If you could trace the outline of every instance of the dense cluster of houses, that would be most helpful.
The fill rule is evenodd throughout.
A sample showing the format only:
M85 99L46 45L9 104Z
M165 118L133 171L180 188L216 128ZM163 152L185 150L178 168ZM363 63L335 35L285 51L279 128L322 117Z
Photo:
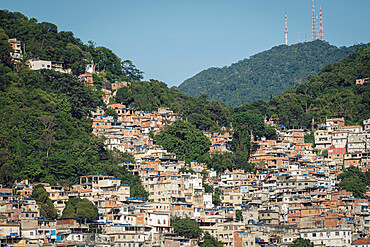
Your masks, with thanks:
M34 185L25 180L14 184L13 188L0 188L0 242L2 246L99 246L103 247L176 246L197 246L197 240L175 235L171 223L171 217L188 217L198 222L201 229L207 231L227 246L288 246L299 237L309 239L317 246L370 246L370 241L366 238L370 232L370 212L369 208L370 190L365 194L365 198L355 198L350 191L338 190L338 176L346 167L355 166L364 172L370 170L370 119L365 120L362 126L346 126L344 118L327 119L314 133L315 146L311 143L305 143L305 136L310 132L302 129L287 129L283 126L277 128L278 140L261 139L253 142L249 161L255 164L255 173L237 169L218 173L194 161L185 166L185 161L177 159L176 154L168 152L154 142L152 136L161 131L164 127L182 117L164 106L153 112L143 111L120 104L109 104L106 108L99 107L92 114L93 134L105 137L107 148L129 153L134 155L136 162L119 164L140 177L144 188L150 193L148 198L130 196L130 186L111 176L87 175L80 178L80 182L72 186L44 186L60 216L69 199L75 197L86 198L97 206L99 217L94 224L95 233L85 221L69 219L48 220L40 216L40 205L30 198ZM211 141L210 153L229 152L233 134L224 130L223 132L203 132ZM130 84L124 82L118 82L103 88L105 100L107 104L116 90ZM92 84L93 64L80 79ZM115 110L116 116L105 114L108 109ZM220 190L219 196L211 191Z
M111 104L105 109L100 107L94 112L92 112L93 130L93 134L99 136L103 135L106 139L105 143L108 149L116 149L122 152L126 152L134 155L136 159L140 158L148 153L159 148L159 147L155 145L152 138L150 138L149 133L157 133L168 123L181 119L181 116L175 113L166 107L162 107L155 111L150 112L137 110L133 107L127 107L121 104ZM106 109L111 109L112 109L117 113L117 117L110 116L106 116Z
M163 127L182 117L167 108L161 108L152 112L144 112L119 104L112 104L105 108L99 108L92 113L94 135L105 135L107 147L134 154L136 162L119 164L141 177L143 186L149 193L149 198L131 197L129 185L122 184L120 180L109 176L98 175L82 176L78 184L68 187L44 185L59 214L61 214L69 198L74 197L87 198L98 207L99 219L95 222L100 232L89 232L89 226L83 222L74 220L50 220L40 217L39 206L29 198L33 185L25 181L15 183L14 188L2 188L0 236L2 242L14 246L115 246L119 247L154 246L196 246L198 241L175 235L170 223L173 216L188 217L197 221L202 229L207 231L228 246L287 246L300 237L309 239L317 246L349 246L353 243L366 241L370 226L369 193L365 195L366 199L354 198L351 192L337 189L337 175L350 165L358 166L362 171L367 171L369 151L369 120L364 120L364 126L344 126L344 119L328 119L315 133L316 147L304 142L305 130L277 128L278 140L261 139L253 142L250 160L256 167L255 173L248 173L241 169L227 170L220 174L194 161L184 169L185 162L154 143L150 133L160 132ZM228 150L232 137L231 133L203 133L212 141L211 152ZM215 194L205 189L206 185L221 191L219 205L215 205ZM118 117L106 116L105 112L108 107L116 111ZM337 133L345 133L347 140L338 141ZM327 150L327 154L321 155L318 149Z

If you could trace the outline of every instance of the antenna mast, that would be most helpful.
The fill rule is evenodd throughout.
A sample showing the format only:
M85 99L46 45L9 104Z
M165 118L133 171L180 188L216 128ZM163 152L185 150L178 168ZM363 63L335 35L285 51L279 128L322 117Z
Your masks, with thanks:
M314 4L314 0L312 0L312 32L311 41L314 41L316 38L316 32L315 28L316 30L315 23L315 15Z
M299 30L298 33L298 43L300 43L299 34Z
M285 44L288 45L288 32L287 25L287 21L286 8L285 11Z
M315 40L319 39L319 25L318 16L316 16L316 36Z
M323 40L323 30L322 19L322 15L321 6L320 8L320 15L319 13L320 19L320 24L319 39L322 40Z
M307 34L305 34L305 42L307 42Z

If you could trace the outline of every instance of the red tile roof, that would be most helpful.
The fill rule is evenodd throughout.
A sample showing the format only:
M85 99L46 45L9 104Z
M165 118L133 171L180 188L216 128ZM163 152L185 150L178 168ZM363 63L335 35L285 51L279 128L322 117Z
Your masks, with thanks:
M360 239L356 240L354 242L353 241L351 245L359 245L370 244L370 239Z

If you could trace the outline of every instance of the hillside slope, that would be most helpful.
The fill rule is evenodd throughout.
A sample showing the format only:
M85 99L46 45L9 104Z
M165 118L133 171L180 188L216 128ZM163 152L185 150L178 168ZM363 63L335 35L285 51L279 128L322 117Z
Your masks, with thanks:
M363 124L363 120L370 118L370 85L368 82L361 85L356 85L356 79L370 78L370 42L364 47L358 48L356 53L351 54L337 63L329 65L322 69L318 76L312 77L308 82L292 88L285 91L283 95L271 99L269 103L270 107L279 118L281 123L286 125L297 126L311 127L311 121L313 117L318 122L325 122L325 117L332 116L344 116L346 119L346 124Z
M58 27L54 24L47 22L38 23L35 18L29 18L18 12L10 12L6 10L0 10L0 26L9 38L15 38L22 43L22 47L26 52L24 58L29 57L35 57L41 60L47 60L63 62L65 68L70 68L75 75L84 74L87 62L94 61L96 67L96 71L104 72L107 78L113 80L135 80L142 79L142 72L137 69L130 60L122 60L108 48L100 46L96 48L93 41L89 41L86 45L78 38L74 37L73 33L69 31L58 31Z
M358 47L356 52L346 57L337 63L331 64L322 69L320 73L316 76L311 77L307 82L291 88L287 90L281 95L277 97L273 97L270 101L255 101L234 109L234 113L249 112L257 112L264 116L273 118L283 125L307 128L311 129L312 119L315 119L315 128L320 123L325 122L325 117L336 116L345 116L347 125L356 124L363 124L363 120L370 118L370 85L368 82L361 85L356 85L356 79L370 78L370 43L363 47Z
M92 134L92 122L89 117L90 111L102 105L101 94L91 87L87 87L75 75L62 73L51 70L32 71L22 62L14 66L10 56L12 49L8 41L9 37L16 37L25 42L31 37L28 33L36 33L44 25L17 13L0 11L0 23L7 22L5 30L0 28L0 100L1 104L0 115L0 183L4 186L11 186L15 180L27 179L31 182L37 182L73 184L79 180L79 176L95 174L111 175L120 178L123 183L130 184L131 188L130 192L132 196L139 196L146 197L148 194L142 186L139 178L118 165L119 162L134 161L130 155L104 149L104 140ZM59 40L59 46L65 46L77 40L70 32L70 41L57 39L64 34L49 30L40 36L49 46L37 51L30 51L33 55L37 55L45 59L56 59L58 55L62 55L62 50L49 57L44 56L48 50L57 50L58 47L52 47L53 41ZM126 77L126 75L118 71L112 69L111 75ZM23 26L24 36L20 34L15 35L14 30L20 30L19 25ZM85 61L86 57L82 55L77 57L75 61ZM121 61L114 53L110 51L111 58L116 58L117 62ZM95 52L97 48L91 47L91 51ZM108 49L101 47L100 49L108 51ZM81 47L86 46L80 43ZM110 70L106 69L106 73Z
M290 46L282 45L274 47L267 51L262 52L231 65L220 68L210 68L199 73L193 77L186 80L177 88L190 96L198 96L206 93L211 100L216 100L230 106L240 106L246 103L259 100L269 100L271 96L276 96L280 95L287 89L305 82L309 75L317 75L320 70L327 65L337 62L355 51L355 47L344 47L338 48L323 41L318 40L313 42L295 44Z

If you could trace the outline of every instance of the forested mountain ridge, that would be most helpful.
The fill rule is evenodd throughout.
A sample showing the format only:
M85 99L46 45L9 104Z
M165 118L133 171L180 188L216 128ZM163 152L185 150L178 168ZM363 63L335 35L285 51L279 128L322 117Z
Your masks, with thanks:
M307 82L287 90L281 95L273 98L269 101L255 101L234 109L234 112L258 112L268 118L272 117L280 124L292 127L299 127L311 129L312 119L315 119L315 128L320 123L325 122L325 117L336 116L342 116L346 118L346 125L357 124L363 125L363 120L370 118L370 83L365 83L361 85L356 84L356 79L370 78L370 42L363 47L357 47L357 51L343 59L337 63L331 64L322 69L319 75L311 77Z
M284 92L281 96L272 98L269 103L269 107L274 113L273 115L279 118L280 123L292 126L301 126L310 129L312 117L318 122L324 122L326 116L345 116L347 125L356 124L362 125L364 120L370 117L370 83L356 84L356 79L370 78L370 42L365 47L357 47L355 53L351 54L337 63L331 64L322 69L318 76L312 77L305 83L289 89Z
M284 45L277 46L252 56L248 59L242 60L234 64L220 68L209 68L186 80L178 86L178 89L192 96L197 96L205 94L212 100L216 100L229 106L240 106L246 103L259 100L269 100L271 96L276 96L280 95L286 90L294 86L304 83L309 76L317 75L320 70L327 65L336 62L350 54L355 52L355 46L338 48L324 41L316 40L317 41L296 44L288 46Z
M18 12L10 12L6 10L0 10L0 28L2 28L9 38L15 38L22 43L22 49L26 52L24 59L28 57L34 57L41 60L46 60L63 62L64 66L71 69L74 75L79 75L85 72L86 65L92 61L95 63L97 72L103 72L106 78L114 82L114 80L138 80L143 78L142 74L130 60L122 60L108 48L101 46L95 47L95 44L92 40L85 44L70 31L58 31L58 27L54 24L47 22L38 23L37 19L33 18L29 18Z

